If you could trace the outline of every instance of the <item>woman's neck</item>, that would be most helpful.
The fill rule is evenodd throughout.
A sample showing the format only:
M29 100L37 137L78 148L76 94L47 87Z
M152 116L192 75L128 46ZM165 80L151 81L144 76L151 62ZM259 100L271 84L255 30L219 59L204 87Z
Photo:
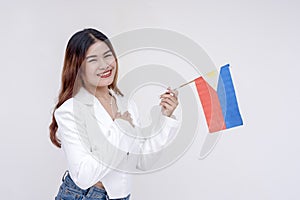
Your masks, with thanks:
M108 86L103 86L105 87L101 87L85 88L98 99L110 99L111 97L109 91Z

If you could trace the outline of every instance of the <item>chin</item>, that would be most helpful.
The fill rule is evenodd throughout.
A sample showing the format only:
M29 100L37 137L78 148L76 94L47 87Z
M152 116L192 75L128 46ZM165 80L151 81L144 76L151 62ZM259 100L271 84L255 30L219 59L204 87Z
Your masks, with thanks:
M111 85L113 83L113 79L111 80L109 80L99 84L98 83L98 87L102 87Z

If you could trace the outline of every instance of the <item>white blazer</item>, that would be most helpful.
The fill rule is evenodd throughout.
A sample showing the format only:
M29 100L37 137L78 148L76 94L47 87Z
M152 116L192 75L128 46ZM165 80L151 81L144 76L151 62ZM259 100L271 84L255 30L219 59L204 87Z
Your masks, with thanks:
M89 188L99 181L102 182L110 198L122 198L130 194L132 174L141 170L150 170L159 156L163 147L174 138L180 126L180 122L175 119L161 115L161 119L157 125L160 131L155 136L148 138L144 138L140 137L142 132L139 125L138 110L133 102L128 102L125 98L115 94L111 89L110 92L116 99L118 109L122 112L127 110L131 115L135 127L132 127L128 122L121 119L117 119L113 120L102 105L95 96L82 87L76 95L66 101L55 111L54 115L58 125L57 136L61 143L67 162L70 175L73 180L80 188L85 189Z

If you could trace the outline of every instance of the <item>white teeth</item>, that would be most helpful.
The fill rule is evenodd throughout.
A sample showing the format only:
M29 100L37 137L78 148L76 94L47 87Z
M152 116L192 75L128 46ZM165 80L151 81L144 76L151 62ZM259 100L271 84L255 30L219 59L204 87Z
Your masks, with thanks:
M103 75L107 75L111 72L109 70L108 72L101 74Z
M112 71L110 70L106 72L101 74L97 74L97 76L106 76L107 75Z

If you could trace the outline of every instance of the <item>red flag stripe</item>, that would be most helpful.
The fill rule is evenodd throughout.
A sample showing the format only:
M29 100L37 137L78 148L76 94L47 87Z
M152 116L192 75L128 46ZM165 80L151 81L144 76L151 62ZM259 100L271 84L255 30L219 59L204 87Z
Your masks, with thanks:
M206 120L209 130L210 134L211 133L226 129L226 127L220 103L217 92L201 77L195 79L195 82L198 94L203 108Z

